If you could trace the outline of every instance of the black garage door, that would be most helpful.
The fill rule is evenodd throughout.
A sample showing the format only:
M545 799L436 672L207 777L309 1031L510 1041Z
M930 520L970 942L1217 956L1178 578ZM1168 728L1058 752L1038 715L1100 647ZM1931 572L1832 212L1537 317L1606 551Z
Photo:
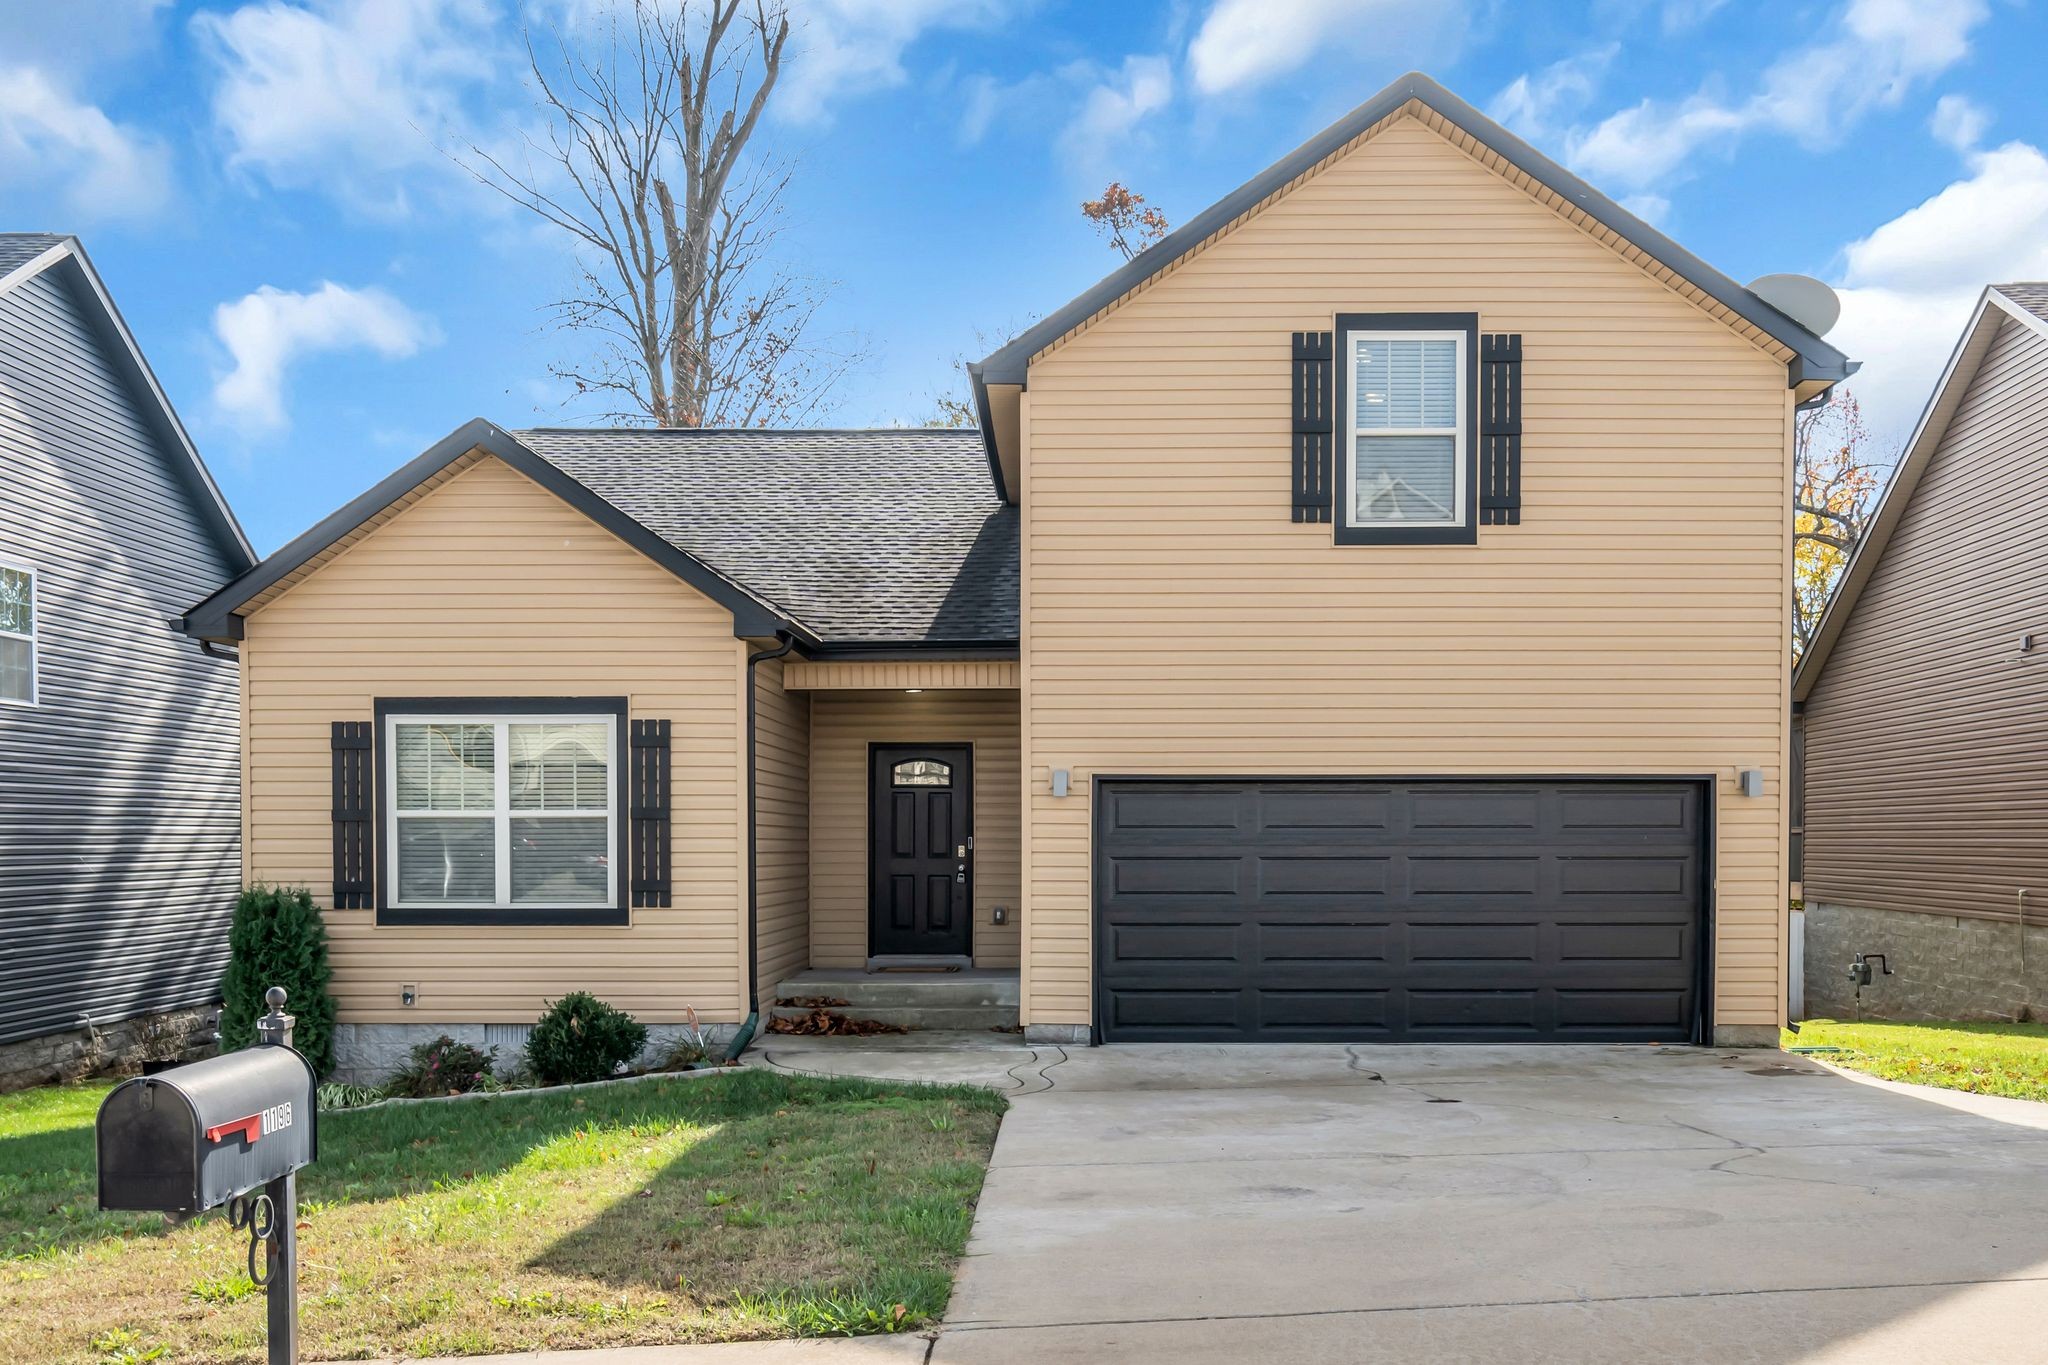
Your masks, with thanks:
M1096 829L1097 1015L1105 1041L1684 1042L1694 1037L1702 927L1702 790L1699 784L1583 781L1538 783L1266 781L1125 781L1103 785Z

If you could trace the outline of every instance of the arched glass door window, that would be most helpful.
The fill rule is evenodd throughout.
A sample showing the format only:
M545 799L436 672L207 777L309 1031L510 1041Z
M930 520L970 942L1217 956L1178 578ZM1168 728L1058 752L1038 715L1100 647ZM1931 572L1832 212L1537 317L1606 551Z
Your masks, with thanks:
M949 787L951 783L952 765L934 759L911 759L894 764L891 771L892 785L900 787Z

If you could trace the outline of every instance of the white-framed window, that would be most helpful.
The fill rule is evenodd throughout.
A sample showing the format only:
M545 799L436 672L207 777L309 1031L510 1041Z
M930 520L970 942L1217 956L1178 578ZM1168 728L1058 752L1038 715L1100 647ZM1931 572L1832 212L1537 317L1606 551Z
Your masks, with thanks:
M1347 455L1349 479L1345 522L1352 527L1378 529L1463 527L1466 523L1468 460L1467 333L1461 330L1429 331L1347 331L1343 356L1348 369Z
M613 714L507 714L388 714L384 719L383 768L386 904L394 910L567 911L618 906L623 845L618 801L620 718Z
M0 705L36 706L38 702L39 647L37 642L38 584L36 571L23 564L0 560Z

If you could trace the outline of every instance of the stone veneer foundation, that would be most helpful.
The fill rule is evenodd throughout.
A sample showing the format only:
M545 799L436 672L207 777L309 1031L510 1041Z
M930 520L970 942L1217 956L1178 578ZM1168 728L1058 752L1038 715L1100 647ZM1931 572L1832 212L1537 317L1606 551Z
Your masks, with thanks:
M1927 1020L2011 1020L2040 1016L2048 1006L2048 927L2028 926L2023 955L2018 923L1859 908L1808 899L1805 903L1805 1002L1807 1017L1840 1019ZM1857 953L1884 953L1893 974L1873 974L1872 985L1857 990L1847 972Z
M386 1078L408 1061L413 1048L445 1035L459 1042L486 1049L496 1047L500 1069L520 1060L531 1026L526 1024L336 1024L334 1028L335 1069L331 1080L354 1084L374 1084ZM638 1060L645 1065L660 1060L684 1030L677 1024L649 1024L647 1043ZM727 1047L738 1032L737 1024L715 1024L704 1026L717 1048Z
M23 1088L135 1068L151 1051L176 1060L193 1060L214 1050L218 1005L148 1015L0 1045L0 1093Z

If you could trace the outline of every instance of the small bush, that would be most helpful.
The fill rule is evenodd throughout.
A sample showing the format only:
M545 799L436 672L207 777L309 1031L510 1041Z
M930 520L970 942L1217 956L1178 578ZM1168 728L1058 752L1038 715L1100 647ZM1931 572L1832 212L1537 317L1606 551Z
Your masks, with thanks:
M467 1093L478 1088L484 1079L490 1076L496 1057L496 1048L485 1051L443 1035L430 1042L413 1047L409 1062L389 1079L384 1088L386 1094L398 1097L419 1098Z
M229 932L230 961L222 983L221 1046L224 1051L240 1050L255 1043L257 1019L268 1011L265 994L272 985L286 990L285 1011L295 1017L294 1045L312 1064L317 1076L326 1076L333 1068L334 1004L327 991L332 976L321 912L304 889L256 886L243 891L237 901Z
M538 1084L547 1085L588 1082L608 1078L639 1054L646 1042L647 1028L631 1016L586 992L574 992L552 1003L531 1031L525 1049L526 1062Z

